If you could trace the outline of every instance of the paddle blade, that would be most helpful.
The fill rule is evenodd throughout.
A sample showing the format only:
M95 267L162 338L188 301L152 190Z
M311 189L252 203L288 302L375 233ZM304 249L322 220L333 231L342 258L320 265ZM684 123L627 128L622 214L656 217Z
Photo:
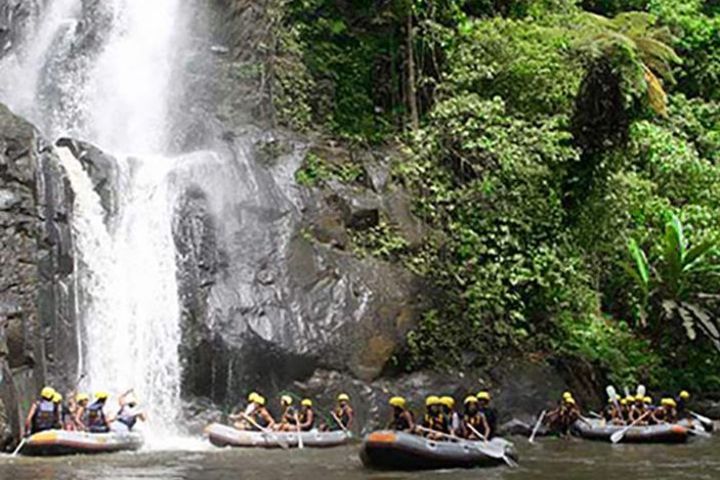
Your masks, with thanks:
M646 388L645 386L641 384L642 385L638 385L636 393L637 394L636 396L640 398L644 398L646 394Z
M617 393L613 385L608 385L606 388L606 392L609 400L614 401L617 399Z
M611 442L615 444L621 441L623 438L626 432L626 430L620 430L620 431L613 433L610 438Z

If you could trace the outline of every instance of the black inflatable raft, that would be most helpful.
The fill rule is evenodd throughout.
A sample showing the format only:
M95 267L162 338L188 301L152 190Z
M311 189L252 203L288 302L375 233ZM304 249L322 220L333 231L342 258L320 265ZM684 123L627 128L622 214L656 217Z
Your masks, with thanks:
M366 436L363 442L360 454L360 458L366 467L383 470L416 470L487 467L506 464L505 456L513 461L517 459L517 455L512 444L501 438L495 438L488 442L474 441L432 441L420 436L402 432L390 431L377 431Z
M94 433L58 430L50 430L37 433L27 438L19 453L30 456L50 456L80 454L106 453L120 451L139 450L143 444L143 437L137 433L123 433L113 432L100 434Z
M214 423L205 428L205 433L210 441L214 446L224 447L228 446L250 448L294 448L299 446L298 434L294 432L268 432L244 431L225 425ZM343 445L351 441L352 435L341 431L324 432L311 431L300 433L304 447L315 448L327 448Z
M630 428L623 437L620 443L682 443L687 441L689 435L687 426L675 424L662 424L664 425L640 426L635 426ZM578 421L573 425L572 432L576 435L584 439L610 442L610 437L615 433L627 427L617 425L607 424L602 420L588 420L586 421Z

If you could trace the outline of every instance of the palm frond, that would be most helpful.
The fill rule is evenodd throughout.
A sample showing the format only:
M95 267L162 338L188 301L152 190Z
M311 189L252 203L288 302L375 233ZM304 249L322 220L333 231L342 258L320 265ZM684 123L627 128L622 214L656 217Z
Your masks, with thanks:
M647 85L647 91L648 103L652 110L662 117L668 117L667 104L667 95L661 83L655 74L648 68L644 66L644 75Z

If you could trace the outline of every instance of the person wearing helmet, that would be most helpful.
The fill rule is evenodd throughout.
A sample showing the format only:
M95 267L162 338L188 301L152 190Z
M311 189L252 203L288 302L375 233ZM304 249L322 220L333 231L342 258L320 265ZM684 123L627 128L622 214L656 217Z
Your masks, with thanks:
M464 412L462 420L462 428L461 426L462 437L471 440L480 440L478 433L482 438L487 438L490 428L486 418L479 410L479 402L476 396L472 395L465 398L464 402Z
M75 407L73 410L73 416L74 430L83 431L85 428L85 424L83 419L85 418L85 413L90 399L88 393L78 393L75 398Z
M636 425L646 425L647 423L646 419L649 417L649 410L646 404L645 405L644 397L636 396L634 403L630 406L628 423L636 423Z
M442 396L439 401L441 410L444 416L448 419L449 427L449 431L451 435L459 435L461 430L461 424L459 415L455 411L455 401L453 397L449 396Z
M330 430L351 430L354 418L354 413L350 403L350 399L349 395L345 393L340 393L337 398L337 405L331 414L333 422L332 422Z
M491 394L487 391L481 391L475 396L478 400L478 411L485 417L488 427L488 431L485 433L488 439L492 438L497 433L497 413L491 405Z
M691 417L687 411L687 404L690 398L690 394L687 390L682 390L679 394L675 400L678 419L685 419Z
M297 411L293 405L293 398L289 395L285 394L280 397L281 414L279 423L276 424L275 429L279 431L296 431L296 421Z
M73 430L74 428L73 418L67 405L63 400L63 396L58 392L56 391L53 397L53 401L58 411L59 415L58 422L54 428L60 429L67 430Z
M431 395L426 398L426 412L422 423L422 427L427 430L424 433L427 438L435 440L444 440L446 435L450 435L450 420L448 416L443 413L443 406L440 398L434 395Z
M261 395L253 391L248 397L249 403L244 412L229 417L233 420L237 420L235 427L242 430L263 431L275 427L275 422L272 416L266 408L266 399Z
M392 417L388 425L388 429L393 430L407 432L412 432L415 428L413 415L407 408L407 402L403 397L395 396L389 399L389 405L393 408Z
M609 424L618 424L618 422L621 418L621 413L618 408L621 405L617 405L617 402L612 399L608 399L608 402L603 410L602 415L603 419Z
M134 394L134 390L130 389L119 397L120 408L115 418L110 421L111 430L122 433L131 431L136 424L138 420L145 422L147 418L145 413L138 405L138 401Z
M25 425L25 433L28 435L55 428L60 422L60 413L56 405L53 401L56 393L53 388L45 386L40 393L40 398L33 403L26 418Z
M656 424L673 423L677 422L677 410L676 412L677 403L673 398L667 397L661 399L660 406L654 409L651 415L651 423Z
M301 409L299 415L297 416L298 420L299 428L302 431L311 431L314 427L316 418L313 409L313 403L311 399L306 398L301 401Z
M104 412L104 408L107 400L109 397L108 393L102 391L95 394L95 401L86 408L84 414L84 425L86 430L92 433L106 433L110 431L110 424Z

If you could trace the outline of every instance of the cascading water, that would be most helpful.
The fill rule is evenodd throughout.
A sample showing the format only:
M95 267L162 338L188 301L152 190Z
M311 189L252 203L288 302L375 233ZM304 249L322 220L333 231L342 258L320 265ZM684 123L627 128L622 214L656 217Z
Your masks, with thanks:
M155 434L172 432L180 407L179 319L180 315L172 225L178 176L171 174L176 162L162 155L167 145L167 109L174 58L179 42L180 0L109 0L95 4L109 19L110 30L98 32L103 44L78 62L74 31L87 4L79 0L51 0L37 26L38 32L12 60L12 74L3 76L0 99L44 128L47 135L67 134L90 141L116 155L119 170L117 185L118 213L106 223L100 201L86 172L68 150L58 149L75 193L73 219L78 297L78 317L82 326L82 365L86 378L82 386L88 389L108 389L116 395L131 387L148 410ZM52 97L63 96L63 102L39 94L49 84ZM62 105L53 111L47 114L49 105ZM74 59L61 57L72 54Z

